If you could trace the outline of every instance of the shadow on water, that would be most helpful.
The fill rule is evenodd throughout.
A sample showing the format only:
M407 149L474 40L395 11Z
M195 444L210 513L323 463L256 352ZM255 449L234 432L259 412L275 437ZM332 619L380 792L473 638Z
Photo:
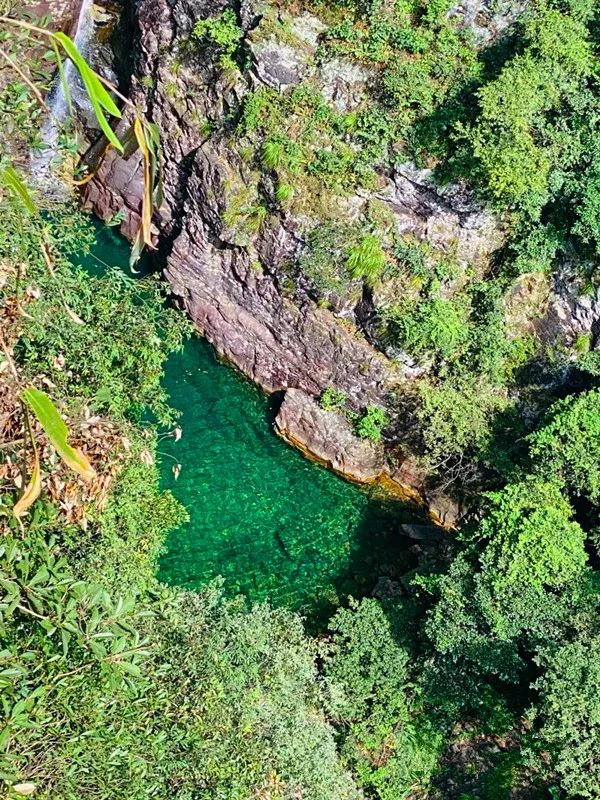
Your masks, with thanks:
M409 542L398 534L401 522L415 520L415 511L355 486L309 461L275 435L272 425L284 393L267 397L235 370L219 361L209 344L198 336L190 338L182 353L172 354L166 365L164 383L173 407L180 411L181 440L175 441L171 431L161 435L158 448L162 483L187 507L190 521L169 535L159 567L159 577L167 583L195 589L222 575L227 595L243 594L252 602L265 600L303 612L314 630L325 623L333 609L349 595L370 594L379 576L398 577L413 566ZM128 247L113 231L99 228L97 248L86 266L97 274L103 265L127 267ZM178 477L172 472L175 464L182 465Z
M314 598L311 603L299 609L307 616L307 628L312 634L322 630L338 607L345 604L349 596L358 597L372 594L380 581L398 582L402 576L417 565L417 557L413 550L413 543L400 533L400 523L405 522L414 522L417 517L414 509L407 508L398 502L370 497L364 507L353 533L352 555L347 564L339 564L339 571L330 575L332 592Z

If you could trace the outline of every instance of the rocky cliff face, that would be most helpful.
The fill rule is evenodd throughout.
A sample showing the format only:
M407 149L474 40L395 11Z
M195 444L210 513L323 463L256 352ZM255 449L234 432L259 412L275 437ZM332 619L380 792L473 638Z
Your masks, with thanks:
M331 218L356 227L376 204L397 231L453 254L463 267L484 264L503 239L498 223L475 202L465 187L455 186L441 192L434 185L429 172L407 164L377 175L374 187L345 193L344 197L305 190L303 202L290 207L276 201L276 186L249 161L243 146L233 145L231 131L239 118L242 99L262 88L274 89L280 96L305 84L337 113L350 113L368 102L370 71L342 58L316 59L319 37L325 25L307 12L290 18L251 0L242 0L238 15L244 30L244 74L220 69L207 49L189 44L195 21L218 15L227 6L218 0L143 0L137 6L135 71L131 95L161 129L164 147L164 204L154 217L158 249L164 262L166 278L198 327L220 353L268 391L299 389L312 398L331 385L347 393L349 406L359 410L372 402L383 406L422 372L405 353L394 352L394 362L387 358L372 321L376 293L358 281L340 293L317 292L300 267L310 233ZM130 236L138 228L143 178L139 155L124 159L109 151L86 193L86 203L105 219L125 210L121 231ZM423 492L423 482L403 456L390 470L398 479ZM475 15L483 31L499 22L484 8L460 7L456 13ZM330 441L331 458L319 444L319 457L334 464L341 443ZM362 467L356 462L350 467L342 460L338 470L360 478ZM382 453L380 468L390 459Z

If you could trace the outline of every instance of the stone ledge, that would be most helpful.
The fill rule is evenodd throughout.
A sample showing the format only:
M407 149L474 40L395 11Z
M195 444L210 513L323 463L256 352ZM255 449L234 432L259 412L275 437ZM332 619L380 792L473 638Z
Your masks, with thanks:
M427 508L432 522L443 527L452 527L458 516L458 507L447 497L434 498L428 495L423 475L409 458L395 468L390 467L383 445L357 438L347 417L341 413L322 409L313 397L299 389L288 389L275 421L275 429L283 439L300 450L305 456L330 469L346 479L364 485L380 485L386 492L403 500Z

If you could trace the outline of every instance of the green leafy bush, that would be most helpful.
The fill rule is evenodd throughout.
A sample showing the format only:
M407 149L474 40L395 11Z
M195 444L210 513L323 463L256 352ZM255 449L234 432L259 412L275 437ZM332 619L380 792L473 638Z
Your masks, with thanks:
M600 680L599 641L597 636L580 636L577 640L545 648L537 660L544 669L543 675L535 682L534 687L539 694L532 715L539 728L535 738L537 747L549 755L549 759L540 759L540 767L551 783L558 783L566 796L595 799L600 783L600 709L599 704Z
M528 585L539 591L545 588L556 588L567 585L581 575L587 561L584 546L584 534L578 523L572 521L573 512L560 487L551 482L531 478L521 483L510 484L501 491L489 494L490 506L476 533L487 542L481 561L484 569L488 571L499 591L509 590L511 586Z
M562 483L571 493L582 495L596 503L600 498L600 390L592 390L554 403L542 427L529 437L530 455L534 469L537 473Z
M533 647L566 635L577 613L583 616L590 611L593 602L586 587L589 576L583 529L572 520L573 510L565 499L561 487L534 477L529 477L520 482L507 485L502 491L490 493L483 518L471 536L465 537L472 545L454 560L446 575L422 580L438 598L426 626L435 648L443 658L451 658L457 663L466 658L478 674L495 674L508 681L516 681L523 666L523 646Z
M417 414L421 428L426 457L433 469L449 462L452 457L460 458L464 454L482 453L492 434L492 426L495 415L507 408L507 400L502 395L497 395L489 384L470 380L459 382L448 380L439 385L434 385L424 382L419 388L420 403Z
M323 392L320 399L320 404L323 409L327 411L344 411L346 407L347 396L345 392L334 387L327 387Z
M236 56L244 35L233 9L227 8L218 17L197 20L192 31L192 38L200 42L206 43L213 47L219 54L220 63L223 69L237 69Z
M355 427L356 432L360 438L367 439L375 443L380 443L382 439L382 430L388 424L389 420L388 416L382 408L374 405L369 405L362 416L357 419Z
M468 303L463 299L446 299L434 297L420 302L408 302L385 309L383 316L387 337L404 348L413 355L423 357L427 356L436 357L445 361L458 357L466 349L470 336Z
M376 599L364 599L359 602L352 600L349 609L340 609L330 621L331 640L324 658L324 667L329 689L332 712L344 727L342 754L344 760L358 776L360 783L368 793L384 800L399 800L412 795L416 789L425 790L435 770L442 736L435 732L420 706L418 692L410 676L408 652L398 644L399 631L392 607L385 611Z
M65 317L64 308L53 301L51 281L40 275L39 284L48 293L32 310L33 319L27 326L20 342L22 358L31 375L43 371L65 395L89 399L98 411L107 412L116 417L138 418L144 409L148 409L163 423L168 424L173 418L161 383L163 363L168 353L179 348L190 328L178 312L164 308L164 293L157 280L152 277L137 284L117 272L110 272L103 278L96 278L81 271L65 267L60 273L61 291L64 300L83 322L80 326Z
M538 144L548 113L560 106L561 101L579 90L581 81L589 74L591 63L586 27L580 22L554 8L543 8L538 12L534 12L525 20L524 35L527 46L524 53L508 63L495 80L479 91L480 111L473 139L474 152L486 174L488 185L492 193L510 202L526 204L531 210L545 202L549 172L552 166L552 150Z

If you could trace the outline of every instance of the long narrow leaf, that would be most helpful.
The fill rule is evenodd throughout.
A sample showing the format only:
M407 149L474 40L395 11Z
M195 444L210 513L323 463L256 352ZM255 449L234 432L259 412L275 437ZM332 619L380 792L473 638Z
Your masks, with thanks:
M134 132L143 156L144 164L144 190L142 208L141 225L143 242L148 246L152 247L151 226L151 222L153 202L153 193L151 167L151 159L150 152L142 124L137 117L134 121Z
M96 473L87 458L81 450L74 448L68 444L68 428L50 397L43 391L33 388L27 388L21 393L21 397L29 406L42 426L52 444L65 464L76 472L87 481L92 480Z
M161 146L159 129L155 123L148 123L145 126L145 137L151 157L151 175L153 198L153 202L156 207L160 207L164 199L162 173L160 158L160 150Z
M25 184L21 179L15 169L11 166L7 164L0 172L0 180L4 186L12 192L21 202L29 214L34 215L38 212L33 200Z
M93 93L93 91L86 83L86 89L88 90L88 94L93 110L101 129L109 141L115 148L118 152L123 153L123 148L118 138L112 129L97 99Z
M31 506L39 496L41 491L41 473L38 453L36 449L35 454L35 464L29 482L22 495L13 508L13 512L16 517L22 516Z
M69 57L75 65L79 72L84 84L95 115L101 129L111 144L122 154L123 148L118 138L110 126L103 109L115 117L121 117L121 113L108 93L102 85L98 77L87 64L70 38L63 33L57 32L54 36L61 44Z
M53 35L62 45L69 57L74 63L85 81L91 85L99 103L110 115L119 118L121 117L121 113L110 95L102 84L98 76L89 66L86 61L77 49L73 41L65 33L58 32Z

